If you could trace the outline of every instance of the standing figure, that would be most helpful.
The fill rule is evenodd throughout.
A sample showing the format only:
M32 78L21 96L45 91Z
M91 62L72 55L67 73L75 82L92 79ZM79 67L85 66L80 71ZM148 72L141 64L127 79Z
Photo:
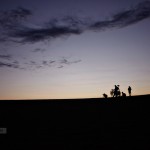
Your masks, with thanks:
M108 95L104 93L103 95L105 99L106 97L107 99Z
M114 89L111 89L110 93L111 97L114 97Z
M115 85L114 93L114 97L117 97L119 95L120 97L120 94L119 85Z
M126 95L123 91L122 93L122 97L126 97Z
M130 86L129 85L128 90L129 96L131 96L131 90L132 90Z

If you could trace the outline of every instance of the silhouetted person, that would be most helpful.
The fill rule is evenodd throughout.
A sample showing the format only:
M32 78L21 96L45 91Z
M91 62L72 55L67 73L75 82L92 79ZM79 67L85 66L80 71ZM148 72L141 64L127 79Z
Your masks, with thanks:
M104 93L103 95L105 99L106 97L107 99L108 95Z
M110 93L111 97L114 97L114 89L111 89Z
M119 85L115 85L114 94L115 98L116 97L119 95L120 97L120 94Z
M131 90L132 90L130 86L129 85L128 90L129 96L131 96Z
M126 95L123 91L122 93L122 97L126 97Z
M120 90L118 90L117 95L120 96L121 96L121 94Z

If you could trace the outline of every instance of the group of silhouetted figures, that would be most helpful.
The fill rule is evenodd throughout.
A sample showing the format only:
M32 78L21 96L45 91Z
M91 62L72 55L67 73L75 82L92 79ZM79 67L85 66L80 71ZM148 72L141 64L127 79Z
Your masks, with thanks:
M111 89L110 93L111 97L122 97L120 96L125 97L126 97L126 93L120 91L119 86L120 85L115 85L115 88L113 89ZM131 90L132 90L130 86L129 85L128 90L129 96L131 96ZM104 93L104 95L103 93L104 98L108 98L108 95Z

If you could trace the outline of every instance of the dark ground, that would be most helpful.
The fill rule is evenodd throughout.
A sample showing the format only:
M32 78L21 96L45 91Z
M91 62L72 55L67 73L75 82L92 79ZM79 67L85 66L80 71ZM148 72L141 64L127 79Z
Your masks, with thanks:
M44 150L48 149L51 150L76 150L80 149L85 150L89 149L92 150L126 150L130 149L135 150L150 150L150 95L146 95L142 96L138 96L123 98L94 99L63 100L50 100L12 101L0 101L0 128L4 127L7 128L7 135L0 134L0 150L4 145L4 149L23 150L27 150L31 149L35 150L39 149Z

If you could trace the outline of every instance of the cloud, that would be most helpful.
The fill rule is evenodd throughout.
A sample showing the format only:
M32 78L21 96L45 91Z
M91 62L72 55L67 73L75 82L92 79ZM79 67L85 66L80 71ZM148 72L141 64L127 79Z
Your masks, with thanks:
M41 41L54 39L59 37L73 35L77 35L82 33L88 30L104 31L105 30L115 28L122 28L139 22L145 19L150 17L150 1L144 1L129 9L115 14L110 17L110 19L100 20L102 21L96 21L87 19L83 19L76 17L67 16L60 19L55 18L51 20L50 20L39 27L32 26L32 27L28 26L28 23L25 23L25 21L32 13L30 10L20 7L16 9L6 12L0 12L0 21L1 35L0 42L4 42L9 41L16 42L24 44L25 43L32 43L39 42ZM38 49L34 51L38 53Z
M82 31L79 29L78 28L74 29L67 27L63 26L65 27L58 26L60 27L55 26L57 27L44 27L40 29L29 28L25 28L19 31L11 33L10 36L17 39L22 39L18 41L15 42L28 43L33 43L41 41L48 40L53 38L62 37L60 36L65 36L73 34L80 34Z
M51 60L50 59L49 63L52 64L56 62L57 61Z
M0 38L0 42L6 42L10 41L14 42L12 38L14 37L10 35L14 32L18 32L20 29L24 28L24 22L28 17L29 16L32 14L31 11L22 7L17 7L19 8L8 11L0 11L0 32L1 36Z
M64 57L60 60L43 60L39 61L27 60L25 62L21 62L14 60L11 56L11 59L7 59L7 56L5 61L5 55L1 55L0 56L2 56L2 61L0 61L0 68L9 68L25 70L31 70L38 69L49 68L53 67L54 68L62 68L68 65L69 65L81 62L81 60L69 60L71 59L73 58L64 58ZM3 59L4 57L4 61Z
M69 65L81 62L80 58L79 60L70 60L64 57L63 56L61 60L59 60L58 65L57 69L58 68L62 68L66 66L67 65Z
M126 27L132 25L150 17L150 1L147 0L138 4L134 7L132 7L124 11L122 11L113 15L108 19L100 20L84 19L77 17L70 16L66 16L60 19L56 18L49 20L45 23L40 26L31 25L31 23L28 23L28 17L33 15L32 11L25 8L19 7L15 9L8 11L0 11L0 35L1 33L0 41L1 43L10 42L21 43L21 44L41 42L41 41L50 40L61 37L65 36L74 35L78 35L84 32L89 31L104 31L109 29ZM69 58L62 57L60 60L43 60L39 62L34 61L25 59L26 62L22 62L14 60L14 58L10 55L5 54L0 54L0 68L8 68L25 69L42 68L51 67L62 68L69 65L81 62L81 60L72 60ZM31 52L43 52L47 49L40 48L36 48Z
M64 58L60 60L58 64L59 66L56 68L60 68L58 69L63 68L66 66L64 65L69 65L81 62L81 60L76 60L72 61L68 60L65 58Z
M92 29L100 30L105 30L111 28L120 28L128 26L134 24L150 17L150 1L147 1L140 3L134 8L132 8L128 10L120 12L112 16L110 20L98 21L94 23L89 27Z
M10 55L0 55L0 59L4 59L9 60L13 57Z
M56 68L60 68L58 69L65 67L62 65L61 65Z
M23 68L20 62L15 60L14 59L12 55L8 55L7 53L7 55L1 54L0 57L0 68L9 68L22 69L26 69L24 68Z
M24 68L20 68L19 64L16 64L14 61L14 63L0 62L0 68L11 68L22 69Z
M0 68L11 68L22 69L24 68L21 68L19 62L15 60L14 61L12 55L2 55L1 53L0 58Z
M26 20L27 17L32 14L30 10L20 7L16 8L18 9L14 9L9 11L1 11L0 14L0 26L5 29L11 30L15 29L17 30L16 28L20 26L18 25L20 25L22 21Z
M42 48L41 48L37 48L32 51L33 52L45 52L47 50Z
M64 65L68 65L77 63L81 62L81 60L77 60L71 61L66 58L62 58L60 61L60 64Z

